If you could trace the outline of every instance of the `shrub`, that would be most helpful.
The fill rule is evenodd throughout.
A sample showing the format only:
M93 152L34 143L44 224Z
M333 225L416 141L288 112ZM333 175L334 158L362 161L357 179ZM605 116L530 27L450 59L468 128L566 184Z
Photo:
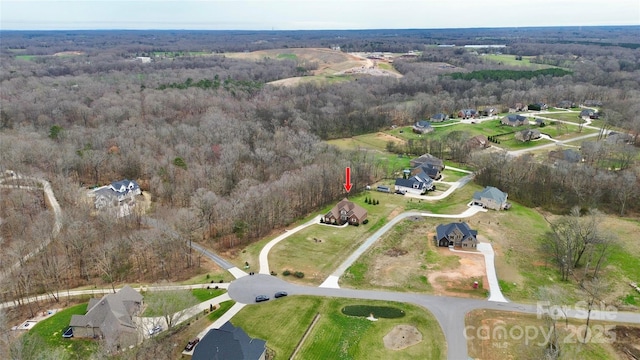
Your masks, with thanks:
M367 219L366 219L362 222L364 225L368 224L369 220Z
M285 269L282 273L283 276L289 276L291 273L291 271L287 269L286 271Z
M304 278L304 273L299 271L296 271L294 274L295 277L298 278Z

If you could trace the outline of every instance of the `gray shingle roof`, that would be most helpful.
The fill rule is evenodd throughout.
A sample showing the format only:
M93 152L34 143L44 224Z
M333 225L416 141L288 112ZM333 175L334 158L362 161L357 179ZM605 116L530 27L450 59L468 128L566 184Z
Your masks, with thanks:
M487 186L481 191L475 192L473 198L475 200L479 200L484 197L485 198L492 199L496 201L497 203L501 204L505 202L507 197L507 194L496 188L491 186Z
M238 327L234 327L230 322L227 322L218 329L212 329L200 340L193 353L192 360L258 360L266 350L266 341L259 339L253 339L242 329Z

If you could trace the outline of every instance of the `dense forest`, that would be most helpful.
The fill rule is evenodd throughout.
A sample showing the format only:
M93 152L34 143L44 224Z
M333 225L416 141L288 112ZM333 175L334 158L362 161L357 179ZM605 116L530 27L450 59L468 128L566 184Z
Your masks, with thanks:
M355 191L394 173L367 152L342 152L322 141L372 132L394 125L406 125L439 112L453 113L462 108L542 102L554 104L565 99L580 104L594 101L603 104L601 115L607 129L620 129L636 140L640 129L640 53L637 27L597 28L494 29L315 32L205 32L191 31L1 32L0 69L0 170L49 179L64 211L63 243L52 242L40 264L24 264L15 282L4 279L2 294L9 297L97 282L173 279L178 270L195 266L184 240L188 238L218 249L236 249L341 198L344 166L352 166ZM640 212L637 147L629 143L608 147L599 142L582 144L585 164L553 168L524 157L513 159L505 156L477 157L457 148L465 134L446 142L425 142L408 153L429 151L448 159L478 167L477 182L502 187L512 200L562 213L577 205L624 214ZM312 74L318 65L290 58L245 60L224 56L229 52L291 47L327 47L338 44L344 51L420 51L420 57L397 59L394 63L402 78L359 76L348 82L272 86L271 81ZM51 226L42 197L32 192L9 192L2 197L0 234L4 248L0 261L4 266L29 250L34 238L46 237ZM142 215L117 220L94 212L82 189L125 178L137 180L154 202L149 216L168 224L183 237L176 239L148 223ZM509 55L532 56L533 63L560 66L565 70L525 71L518 67L484 61L482 53L499 51ZM465 71L459 76L447 76L433 70L432 63L446 63ZM434 46L438 44L479 44L507 44L500 49ZM156 52L174 52L174 56L152 56ZM151 62L136 61L141 56L151 56Z

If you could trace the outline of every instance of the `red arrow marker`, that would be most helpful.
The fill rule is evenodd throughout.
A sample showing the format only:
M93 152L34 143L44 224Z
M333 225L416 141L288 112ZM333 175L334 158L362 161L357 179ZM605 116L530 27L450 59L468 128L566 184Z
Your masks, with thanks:
M350 167L346 167L345 171L346 179L344 184L343 184L346 191L349 193L352 187L351 178L351 171Z

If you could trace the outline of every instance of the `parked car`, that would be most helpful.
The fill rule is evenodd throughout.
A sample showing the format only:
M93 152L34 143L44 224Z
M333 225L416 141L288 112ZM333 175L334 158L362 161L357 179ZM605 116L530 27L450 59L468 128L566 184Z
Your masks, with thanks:
M160 326L156 326L149 330L149 335L151 336L158 333L162 331L162 327Z
M277 298L284 297L288 295L287 292L283 291L279 291L275 293L274 298Z
M69 338L73 337L73 331L72 327L68 327L64 332L62 335L63 338Z
M185 351L189 351L193 350L193 349L200 340L198 337L197 337L192 340L188 342L184 349Z
M268 301L269 299L269 297L265 295L257 295L255 299L256 303L261 302Z

